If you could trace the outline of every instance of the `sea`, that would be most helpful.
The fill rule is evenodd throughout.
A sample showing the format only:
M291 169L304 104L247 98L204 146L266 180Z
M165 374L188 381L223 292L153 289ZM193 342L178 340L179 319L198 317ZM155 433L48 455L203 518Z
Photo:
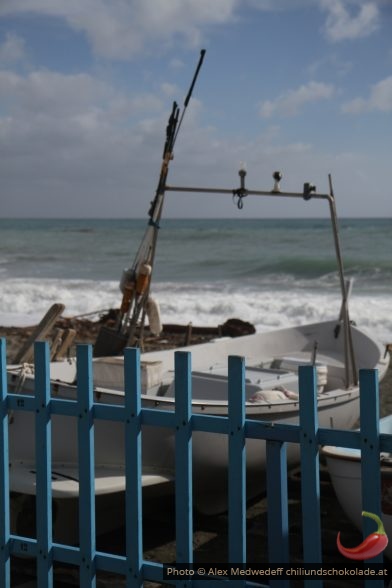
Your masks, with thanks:
M212 326L220 325L230 318L238 318L251 323L260 331L338 318L341 304L341 296L333 236L329 219L163 219L159 228L151 291L160 308L162 322ZM146 219L0 219L0 323L3 327L36 324L53 302L65 303L65 316L77 316L119 307L121 300L119 285L123 269L131 267L147 226ZM392 343L392 219L346 219L339 220L339 232L346 280L351 279L353 284L349 305L351 319L374 335L383 343Z

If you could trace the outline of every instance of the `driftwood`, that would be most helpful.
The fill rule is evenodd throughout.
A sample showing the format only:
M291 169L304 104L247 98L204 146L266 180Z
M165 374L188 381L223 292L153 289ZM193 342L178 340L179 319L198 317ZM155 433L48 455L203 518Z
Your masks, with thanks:
M65 330L61 329L63 331L63 335L60 343L54 355L53 359L57 361L63 359L66 355L70 348L77 334L75 329L70 328Z
M255 328L251 323L233 318L234 319L229 319L224 323L215 327L209 326L195 326L190 323L189 325L171 324L164 324L163 327L162 335L169 334L181 334L188 335L189 339L190 339L189 335L210 335L218 337L237 337L255 333Z
M60 328L56 328L54 337L52 340L50 348L50 357L51 361L53 361L62 342L64 334L64 330Z
M18 352L13 359L13 364L27 363L31 362L33 359L35 341L44 339L52 329L55 323L64 310L66 305L59 303L55 303L50 308L39 323L25 343Z
M194 326L191 322L187 325L181 324L176 324L168 323L163 325L163 327L161 335L170 334L186 334L190 329L193 334L204 335L219 335L219 327L201 326Z

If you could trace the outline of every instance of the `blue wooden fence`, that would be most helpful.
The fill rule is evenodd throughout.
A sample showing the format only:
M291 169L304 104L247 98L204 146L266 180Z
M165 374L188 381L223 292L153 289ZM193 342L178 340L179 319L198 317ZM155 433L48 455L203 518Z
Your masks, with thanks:
M303 533L303 563L322 563L320 509L319 446L325 444L362 449L363 506L365 510L381 514L379 452L392 450L392 435L379 435L379 409L377 373L373 370L360 371L361 431L330 430L318 427L316 380L314 368L310 366L299 368L300 392L300 425L274 424L247 419L245 413L245 361L239 357L229 357L229 409L227 417L191 414L191 356L186 352L177 352L175 358L175 412L141 408L140 361L138 349L125 350L125 404L121 406L95 404L93 400L92 371L92 348L84 344L77 348L77 401L50 397L49 366L49 351L47 343L39 342L35 344L35 366L36 382L35 395L8 394L6 378L6 344L0 339L1 448L0 453L0 586L10 588L10 558L12 554L37 558L37 585L41 588L53 586L53 562L71 563L79 568L80 584L84 588L95 587L97 571L103 570L124 575L127 587L139 587L145 581L166 582L162 563L143 560L142 511L142 463L141 456L142 424L170 428L175 430L176 562L189 564L193 563L192 472L192 431L201 431L228 434L229 453L228 560L237 564L246 563L246 511L245 438L265 439L267 445L268 547L270 563L290 563L287 488L286 442L299 443L301 452L302 515ZM126 518L126 557L97 551L95 537L94 480L94 422L98 419L123 422L125 428ZM80 518L79 547L57 544L52 541L51 484L51 417L54 413L78 418ZM8 438L8 415L10 410L26 410L35 413L37 455L36 472L37 497L36 504L36 538L27 538L10 534ZM218 580L201 580L190 577L180 584L204 588L215 585ZM304 586L318 588L323 586L322 580L304 580ZM366 587L381 588L383 580L365 580ZM284 587L291 585L287 580L274 579L273 586ZM243 579L242 586L255 585ZM364 534L372 532L365 525Z

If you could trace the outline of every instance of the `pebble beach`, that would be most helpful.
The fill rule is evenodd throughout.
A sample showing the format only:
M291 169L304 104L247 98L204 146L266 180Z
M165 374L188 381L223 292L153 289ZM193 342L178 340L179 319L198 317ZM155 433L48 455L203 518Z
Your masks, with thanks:
M168 498L145 502L143 511L144 523L144 558L148 560L167 563L175 561L176 553L174 505L173 500ZM321 466L321 505L323 556L325 564L345 563L336 548L336 540L337 530L341 531L347 545L354 545L361 541L361 535L347 519L336 499L326 467L322 461ZM227 561L227 515L208 517L195 514L194 523L194 557L196 563L222 563ZM249 506L247 512L247 537L248 563L267 563L267 498L261 497ZM289 515L291 558L292 564L301 564L301 472L299 467L289 472ZM103 322L81 318L79 319L60 319L58 326L71 326L77 330L76 343L93 343ZM35 564L31 561L14 559L12 563L12 586L23 588L32 588L35 584ZM17 350L31 334L33 327L0 327L0 336L7 340L7 356L9 361ZM62 588L79 585L77 569L60 566L55 566L55 587ZM392 365L380 385L381 399L381 414L386 415L392 411ZM98 549L116 553L124 553L124 529L116 533L99 539ZM170 337L166 335L162 342L152 338L146 338L146 350L159 346L177 346L183 344L183 333ZM118 576L100 573L97 578L97 586L101 588L113 588L125 586L125 580ZM348 585L338 579L323 585L339 588ZM362 582L350 580L350 587L363 586ZM203 341L203 337L195 334L196 340L191 342ZM291 584L300 586L300 582Z

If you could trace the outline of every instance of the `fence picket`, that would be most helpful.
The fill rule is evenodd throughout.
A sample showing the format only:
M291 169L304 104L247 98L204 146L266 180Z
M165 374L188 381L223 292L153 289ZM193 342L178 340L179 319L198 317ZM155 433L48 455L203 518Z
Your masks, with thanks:
M303 536L303 554L305 562L322 563L321 534L320 511L319 447L318 439L317 385L316 380L316 369L312 366L299 366L299 375L300 406L301 456L301 489ZM310 588L322 588L323 582L319 580L305 580L304 585Z
M95 553L96 549L95 542L96 538L95 519L95 495L94 482L95 478L94 457L94 426L93 403L92 354L91 345L79 345L77 349L77 391L78 417L78 445L79 467L79 529L80 551L80 585L86 588L95 588L96 584Z
M7 390L6 367L6 343L4 339L0 339L0 441L0 585L6 587L10 586L10 551L9 547L10 535L10 515L9 486L8 423Z
M381 476L379 459L380 451L378 385L378 379L376 370L360 370L359 376L362 393L360 399L360 425L361 447L362 504L364 510L381 516ZM365 537L374 531L375 523L367 517L363 517L363 532ZM383 580L365 580L365 588L383 588ZM368 561L367 563L383 563L383 557L381 553L379 556Z
M141 450L142 446L141 411L141 403L140 396L141 392L140 377L140 353L138 349L125 349L124 355L125 409L125 462L126 484L125 503L126 523L127 588L136 588L142 584L142 544L143 540L142 531L142 490L141 486L142 466Z
M272 563L284 564L289 563L289 530L288 507L287 470L287 459L286 443L270 440L266 446L267 482L267 488L268 510L267 514L268 526L268 549L269 561ZM281 588L285 588L289 586L289 581L282 580L278 581L273 580L273 585Z
M192 437L191 408L191 357L189 353L177 351L175 356L175 483L176 531L176 562L181 563L187 563L192 564L193 560L193 499L192 476ZM183 585L190 585L190 581L183 581Z
M38 585L43 588L51 588L53 583L52 534L52 497L51 474L52 459L51 454L51 435L52 423L50 409L50 382L49 359L49 349L47 344L43 342L37 342L35 346L35 391L36 409L35 413L36 456L36 528L38 553L37 554L37 575Z
M238 563L246 563L246 472L245 417L245 371L244 358L233 356L229 358L228 368L229 372L228 389L229 408L228 413L229 426L228 449L228 485L229 511L228 530L228 548L229 562Z

